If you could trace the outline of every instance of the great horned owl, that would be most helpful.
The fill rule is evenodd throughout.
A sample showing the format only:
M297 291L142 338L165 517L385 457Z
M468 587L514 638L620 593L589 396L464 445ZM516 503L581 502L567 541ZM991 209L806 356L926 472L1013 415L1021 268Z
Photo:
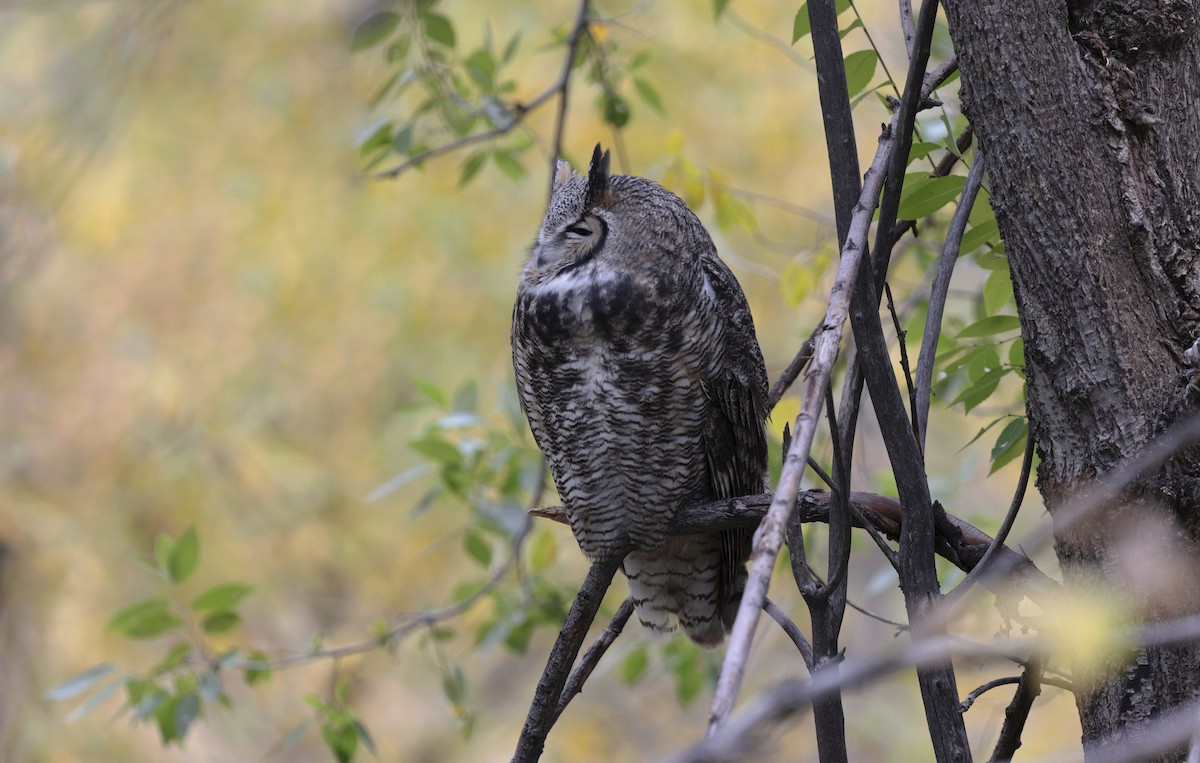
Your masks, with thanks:
M681 506L763 492L767 481L766 413L767 379L748 304L735 277L718 256L709 234L683 200L654 182L634 176L608 174L609 157L596 146L586 178L573 173L560 161L549 207L521 278L513 315L512 342L518 393L537 443L547 457L573 533L585 554L595 560L632 546L623 564L640 621L653 631L671 631L677 622L692 640L705 647L720 644L734 616L744 580L751 530L667 538L666 530Z

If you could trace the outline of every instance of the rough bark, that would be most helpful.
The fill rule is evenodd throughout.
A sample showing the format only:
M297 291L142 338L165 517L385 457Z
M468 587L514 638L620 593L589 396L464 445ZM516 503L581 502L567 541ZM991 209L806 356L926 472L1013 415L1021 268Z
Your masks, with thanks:
M1200 589L1193 583L1200 564L1200 462L1194 451L1182 453L1080 522L1067 523L1058 509L1150 444L1168 426L1196 409L1185 388L1190 370L1182 355L1197 337L1200 301L1200 43L1193 0L1032 0L1017 4L946 0L945 6L962 73L963 103L988 159L992 202L1009 258L1025 345L1030 426L1041 456L1038 485L1055 520L1056 550L1070 585L1108 590L1141 620L1200 611ZM1136 737L1152 718L1200 694L1200 644L1138 650L1097 664L1076 664L1077 701L1086 751L1102 739Z

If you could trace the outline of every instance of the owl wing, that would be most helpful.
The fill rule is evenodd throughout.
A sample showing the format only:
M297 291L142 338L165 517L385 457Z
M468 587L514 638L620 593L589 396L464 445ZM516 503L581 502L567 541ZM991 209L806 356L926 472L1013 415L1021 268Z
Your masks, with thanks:
M767 443L764 423L767 417L768 382L764 363L747 301L733 274L723 262L714 255L700 258L703 272L713 293L717 318L724 330L724 339L718 353L720 360L704 383L712 410L706 421L704 445L714 496L719 499L762 493L767 487ZM750 552L753 529L723 531L719 583L719 610L728 627L735 612L724 612L728 604L736 602L743 584L745 562Z

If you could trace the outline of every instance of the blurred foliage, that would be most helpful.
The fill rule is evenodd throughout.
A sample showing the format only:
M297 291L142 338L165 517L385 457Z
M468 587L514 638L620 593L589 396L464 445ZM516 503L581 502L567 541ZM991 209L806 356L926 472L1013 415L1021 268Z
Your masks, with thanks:
M541 491L542 468L511 389L507 329L517 272L542 213L556 101L528 110L558 79L573 9L547 0L497 4L473 0L384 3L83 2L13 3L1 12L0 137L0 404L5 423L0 620L7 701L0 705L0 758L31 761L288 760L507 760L542 661L586 566L566 528L529 522L525 510ZM599 140L613 144L616 166L661 181L695 207L748 292L770 372L779 372L822 311L837 254L804 8L715 1L711 6L604 4L577 54L563 154L580 156ZM993 529L1007 504L1010 478L981 481L1023 450L1023 358L1002 245L984 193L972 213L940 348L929 464L937 498L972 521ZM658 643L631 624L551 736L547 759L645 760L684 741L672 728L701 729L717 657L679 639ZM938 93L947 105L920 117L901 212L924 220L898 251L891 278L912 358L924 323L925 275L936 257L963 175L929 176L964 125L951 84ZM869 158L894 80L905 64L891 3L838 3L862 154ZM884 697L852 697L854 722L890 735L852 734L855 759L925 759L929 742L908 716L916 691L898 681ZM887 563L865 552L852 571L852 599L902 619ZM1071 702L1052 699L1059 712L1032 719L1026 750L1074 749ZM889 491L886 455L865 415L854 472L856 488ZM786 637L766 633L746 690L801 670ZM890 626L852 615L843 641L848 650L868 649L894 635ZM974 737L987 742L1004 701L989 694L967 716ZM959 625L985 638L1002 626L995 611L981 604ZM463 612L427 624L411 614L461 604ZM813 755L812 740L798 733L783 743L797 757ZM418 165L390 182L365 177L413 161ZM806 627L798 597L782 590L777 599ZM773 414L776 431L798 411L790 397ZM625 595L617 584L602 617ZM806 534L818 559L824 537Z

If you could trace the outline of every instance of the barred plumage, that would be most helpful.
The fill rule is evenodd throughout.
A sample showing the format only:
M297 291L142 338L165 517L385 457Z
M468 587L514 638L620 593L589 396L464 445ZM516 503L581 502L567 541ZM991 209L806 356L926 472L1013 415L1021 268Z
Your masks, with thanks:
M667 525L683 505L760 492L766 488L766 374L748 306L735 277L718 257L710 236L683 200L648 179L608 173L608 157L597 145L587 177L576 175L560 162L550 206L521 278L513 315L512 342L518 393L536 440L547 457L573 531L584 553L595 560L633 543L623 566L641 622L654 631L670 631L677 621L690 638L703 646L719 645L732 618L744 579L751 532L744 531L666 538Z

